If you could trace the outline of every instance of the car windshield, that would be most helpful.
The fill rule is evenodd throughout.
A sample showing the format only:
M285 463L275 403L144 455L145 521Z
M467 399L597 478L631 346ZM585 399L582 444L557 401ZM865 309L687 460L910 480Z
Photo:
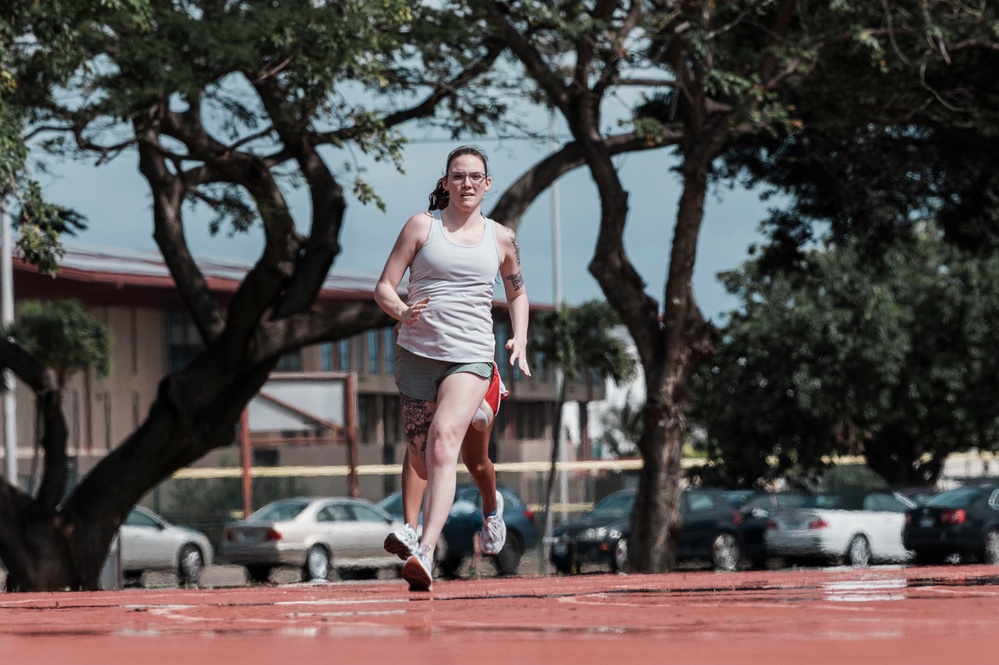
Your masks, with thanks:
M981 496L984 490L978 487L961 487L938 494L927 499L924 505L932 507L936 507L948 509L953 508L962 508L970 506L973 502Z
M268 504L251 515L246 521L252 523L279 522L293 519L301 513L310 502L306 500L287 499L273 502Z
M612 494L598 502L590 512L591 517L607 519L623 518L629 516L635 501L635 494L631 492L626 493Z
M800 508L831 509L841 508L843 502L843 497L838 495L830 494L817 494L815 495L809 495L804 498L800 504Z
M402 504L402 496L401 491L390 495L377 504L387 512L392 515L400 515L403 513Z

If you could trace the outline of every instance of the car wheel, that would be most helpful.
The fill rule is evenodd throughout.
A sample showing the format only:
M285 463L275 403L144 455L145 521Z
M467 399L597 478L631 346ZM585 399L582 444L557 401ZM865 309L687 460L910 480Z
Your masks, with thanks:
M612 564L612 572L624 574L628 572L628 546L626 537L618 540Z
M187 544L182 547L179 555L178 564L178 578L183 585L197 585L205 567L205 563L204 556L200 549L195 544Z
M871 562L871 551L869 543L866 537L861 535L856 535L850 542L847 552L847 562L853 567L868 567Z
M524 547L523 542L517 533L510 531L507 535L506 542L502 550L497 554L492 556L495 567L498 575L502 576L509 575L513 575L517 573L521 559L524 553Z
M991 529L985 536L983 547L983 563L990 565L999 565L999 529Z
M308 551L306 557L302 575L304 581L310 582L317 581L325 581L329 578L331 570L331 560L328 551L322 545L313 545Z
M733 534L728 532L718 533L712 544L712 564L715 570L728 571L734 571L737 567L740 560L741 553L738 538Z

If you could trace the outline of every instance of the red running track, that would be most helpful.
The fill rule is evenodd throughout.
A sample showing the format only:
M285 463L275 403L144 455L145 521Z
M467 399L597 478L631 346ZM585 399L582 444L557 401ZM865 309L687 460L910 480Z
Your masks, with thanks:
M972 665L999 661L999 568L984 566L802 570L723 573L693 572L656 575L497 578L436 582L432 593L409 593L401 581L202 589L133 590L85 593L0 594L0 663L23 665L149 665L349 663L355 665L432 663L439 665L639 663L771 665L789 663L816 665L847 663Z

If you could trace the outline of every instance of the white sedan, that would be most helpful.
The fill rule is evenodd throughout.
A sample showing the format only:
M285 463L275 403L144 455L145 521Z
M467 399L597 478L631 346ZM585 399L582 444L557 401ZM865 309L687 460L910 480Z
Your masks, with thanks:
M139 584L143 571L170 571L176 573L182 585L198 585L203 570L212 563L213 549L208 539L203 533L184 527L173 525L155 513L137 505L129 514L119 531L120 567L127 584Z
M874 562L900 562L910 559L913 554L902 545L902 533L906 510L914 507L913 503L899 494L886 490L860 490L829 494L818 494L811 497L800 507L780 510L771 515L765 534L766 549L771 555L782 557L789 562L809 561L844 562L855 567L865 567Z
M385 551L383 546L386 535L403 525L380 508L365 500L343 497L300 497L278 500L266 505L247 518L226 528L221 556L228 562L245 566L252 582L268 582L273 568L287 566L299 568L305 581L320 581L329 579L336 569L341 578L374 578L380 568L398 569L401 563L398 557Z

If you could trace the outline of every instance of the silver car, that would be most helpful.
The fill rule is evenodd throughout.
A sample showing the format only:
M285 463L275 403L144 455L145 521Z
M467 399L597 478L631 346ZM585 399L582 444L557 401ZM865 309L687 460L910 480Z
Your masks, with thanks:
M138 584L144 571L171 571L176 573L181 584L188 585L198 584L203 570L212 563L213 549L207 537L198 531L171 524L158 515L140 506L135 506L119 530L118 543L120 551L120 568L126 584Z
M226 528L222 554L227 562L245 566L252 581L267 582L274 567L289 566L299 568L305 581L329 580L335 568L341 579L368 579L376 577L380 568L400 568L401 560L383 549L384 541L389 532L403 525L384 511L367 500L342 497L300 497L278 500L266 505L247 518Z

